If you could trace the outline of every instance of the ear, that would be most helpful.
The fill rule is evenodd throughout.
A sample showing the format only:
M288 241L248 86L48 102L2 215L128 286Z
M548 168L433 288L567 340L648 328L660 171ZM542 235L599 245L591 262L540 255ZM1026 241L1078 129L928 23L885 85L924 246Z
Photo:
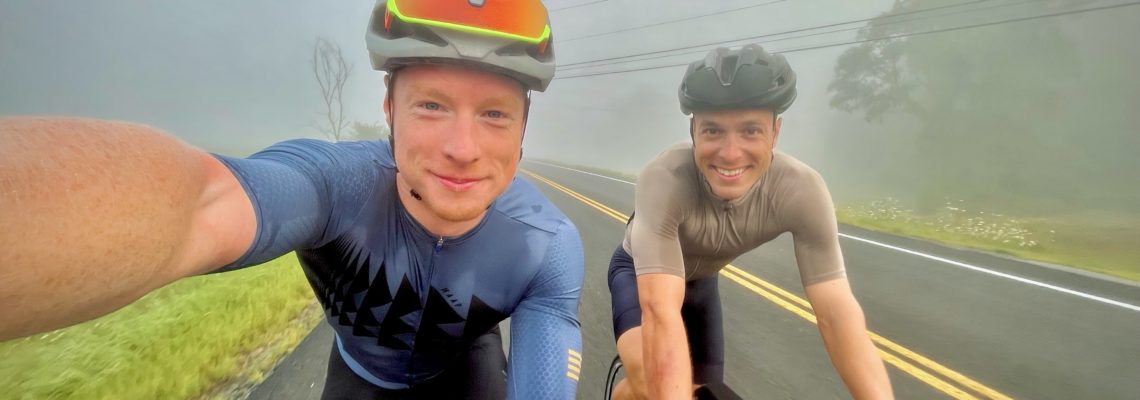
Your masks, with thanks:
M774 119L773 144L773 148L778 141L781 129L782 123L782 117L778 116L774 116L775 120Z
M392 127L391 102L391 97L389 94L392 88L390 84L390 80L391 74L389 73L384 75L384 83L386 91L383 102L382 106L386 117L386 121L390 130Z

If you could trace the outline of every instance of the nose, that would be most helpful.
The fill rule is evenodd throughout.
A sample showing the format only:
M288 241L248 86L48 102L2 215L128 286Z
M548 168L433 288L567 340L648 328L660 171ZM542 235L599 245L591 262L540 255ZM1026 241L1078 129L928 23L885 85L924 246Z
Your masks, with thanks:
M725 166L731 166L743 156L743 151L741 147L741 139L736 135L728 133L722 142L717 154L718 157L727 164L730 164Z
M474 116L469 118L458 118L451 128L451 132L447 136L446 141L443 146L443 152L446 157L451 160L458 163L471 163L479 159L480 151L480 147L477 140L476 119Z

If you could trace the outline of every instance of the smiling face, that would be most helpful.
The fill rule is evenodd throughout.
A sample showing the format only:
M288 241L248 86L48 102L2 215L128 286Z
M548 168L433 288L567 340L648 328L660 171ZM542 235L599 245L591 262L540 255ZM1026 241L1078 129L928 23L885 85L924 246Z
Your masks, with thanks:
M693 126L694 160L698 168L709 184L714 195L724 200L732 201L741 198L760 179L771 164L772 156L779 134L781 122L770 110L758 109L743 109L740 110L710 111L694 113L692 122Z
M397 178L398 191L403 204L418 221L434 233L444 235L458 234L475 225L495 198L505 191L512 181L519 163L524 123L525 91L520 83L501 75L464 67L447 65L416 65L403 68L396 73L395 90L385 102L385 109L390 111L388 121L394 132L395 156L399 171ZM411 190L420 195L421 199L413 198Z

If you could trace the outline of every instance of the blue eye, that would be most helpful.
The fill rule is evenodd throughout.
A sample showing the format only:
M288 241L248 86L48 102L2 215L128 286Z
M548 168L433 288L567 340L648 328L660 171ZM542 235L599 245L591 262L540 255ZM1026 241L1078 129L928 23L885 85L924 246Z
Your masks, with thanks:
M499 118L503 118L506 116L500 111L490 111L487 113L488 117L489 117L497 119Z
M428 110L438 110L440 109L440 105L438 103L432 102L426 102L421 106Z

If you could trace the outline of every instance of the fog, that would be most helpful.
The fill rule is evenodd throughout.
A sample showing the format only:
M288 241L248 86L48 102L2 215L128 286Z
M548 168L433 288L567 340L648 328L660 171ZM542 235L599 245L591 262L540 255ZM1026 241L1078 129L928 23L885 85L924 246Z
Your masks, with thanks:
M160 127L192 143L216 151L243 154L281 140L296 137L323 137L313 126L322 117L321 93L309 64L317 37L324 36L339 44L354 68L344 93L346 110L352 120L372 122L384 119L380 104L383 94L382 74L369 68L364 43L364 28L374 3L365 1L205 1L162 3L139 0L113 0L96 2L0 0L0 115L71 115L136 121Z
M1088 1L932 1L780 2L742 11L563 43L558 54L562 65L646 53L651 60L613 64L637 59L621 58L596 63L596 68L564 67L549 92L537 97L527 155L632 173L668 144L688 140L687 124L677 105L676 91L685 66L712 46L687 47L708 43L736 46L748 42L733 39L764 36L754 40L771 51L783 52L798 74L799 99L786 114L778 148L808 163L824 174L839 204L892 196L922 210L956 200L996 212L1063 213L1102 208L1136 214L1140 200L1140 163L1136 157L1140 85L1130 71L1140 70L1140 49L1127 38L1140 37L1140 7L1126 6L1084 12L1080 10L1129 3ZM556 16L556 28L562 37L576 37L701 14L679 2L609 2L590 10L578 9ZM853 53L842 66L855 72L841 80L837 75L841 55ZM847 24L836 23L871 19L893 10L898 16ZM726 10L750 4L745 2L715 3ZM842 43L890 36L898 38L853 44ZM897 66L897 76L879 71L888 64ZM861 48L879 56L858 58ZM846 93L828 88L848 84ZM848 107L837 100L846 95Z
M557 59L562 66L548 92L536 94L525 144L526 156L632 173L669 144L689 140L686 119L679 110L675 93L686 64L717 45L732 46L754 42L786 55L799 77L799 98L786 114L778 148L812 165L825 176L838 203L893 197L920 209L960 200L1000 212L1064 213L1076 209L1106 209L1135 215L1140 201L1140 163L1137 159L1140 93L1140 49L1132 41L1140 35L1140 8L1124 1L938 0L811 1L783 0L699 2L673 0L549 1ZM318 35L340 44L353 68L344 97L350 121L381 121L382 75L369 67L362 37L372 2L251 1L241 2L204 1L161 4L128 0L92 2L0 0L0 115L75 115L136 121L160 127L214 152L245 153L291 137L322 137L314 127L323 108L309 62Z

